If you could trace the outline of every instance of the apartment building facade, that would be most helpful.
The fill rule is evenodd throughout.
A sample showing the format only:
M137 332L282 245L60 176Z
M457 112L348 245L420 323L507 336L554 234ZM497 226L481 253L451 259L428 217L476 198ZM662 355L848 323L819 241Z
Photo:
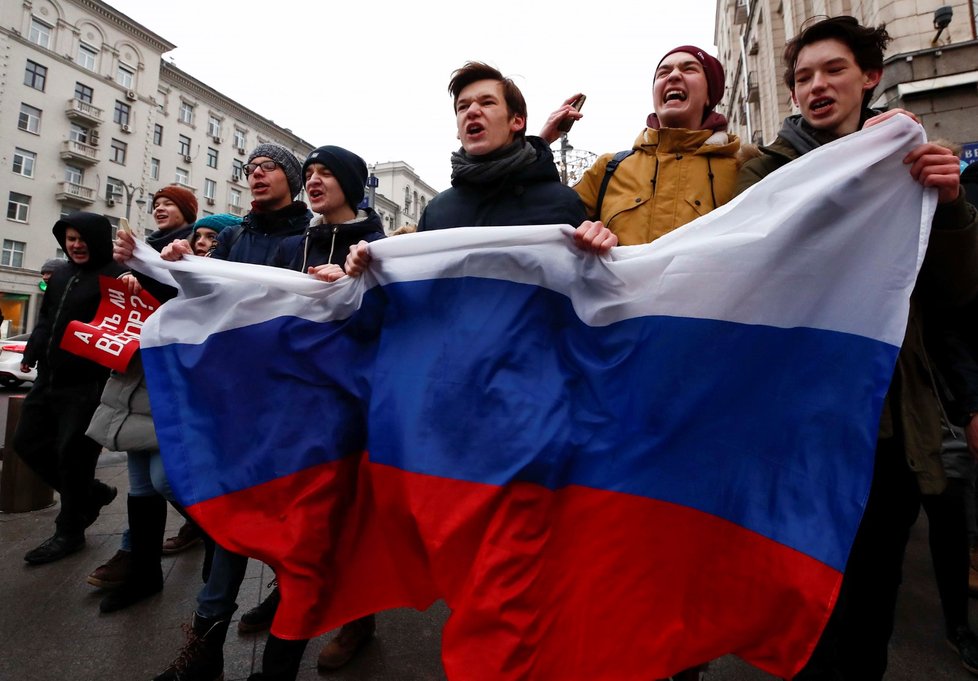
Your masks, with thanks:
M374 207L382 218L385 230L389 234L402 227L417 224L428 203L438 192L421 179L413 167L403 161L394 161L373 164L369 168L371 176L368 180L368 202L371 196L370 183L375 181L374 193Z
M789 91L783 80L782 54L786 41L798 33L807 18L819 16L852 15L866 25L884 24L893 39L887 51L883 76L871 105L878 108L904 108L915 112L921 119L931 139L942 138L964 145L963 157L972 160L978 148L978 54L975 18L978 11L978 0L718 0L716 11L715 39L727 78L727 90L721 110L730 120L730 129L747 142L762 144L773 141L784 118L794 112Z
M99 0L26 0L0 3L0 169L0 193L5 203L4 219L0 221L0 306L5 318L5 336L31 329L40 303L39 268L46 259L63 256L50 231L59 216L80 209L104 214L114 223L125 216L140 236L155 229L150 213L154 190L175 182L196 192L201 214L224 212L244 214L251 205L243 168L248 152L261 142L277 142L303 158L314 146L211 88L162 58L176 46Z

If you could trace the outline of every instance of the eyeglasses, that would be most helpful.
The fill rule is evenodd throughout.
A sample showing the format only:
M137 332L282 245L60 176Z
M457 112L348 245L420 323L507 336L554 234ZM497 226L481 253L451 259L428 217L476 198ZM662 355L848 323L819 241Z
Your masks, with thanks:
M270 172L281 165L276 162L271 160L267 160L260 163L249 163L244 165L243 169L245 176L250 176L254 171L260 167L264 172Z

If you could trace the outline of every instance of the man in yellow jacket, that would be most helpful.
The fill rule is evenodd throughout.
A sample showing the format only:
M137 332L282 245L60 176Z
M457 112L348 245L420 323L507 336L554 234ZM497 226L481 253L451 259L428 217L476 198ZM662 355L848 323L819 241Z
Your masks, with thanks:
M602 154L575 187L593 221L599 221L617 235L620 246L647 243L711 211L732 198L738 170L736 156L740 146L739 138L726 132L727 120L713 110L724 94L724 71L719 61L698 47L683 45L667 52L655 70L653 88L654 113L648 117L646 129L639 134L632 147L632 153L622 160L608 180L603 196L599 198L609 162L613 162L615 154ZM570 104L579 96L574 95L549 117L540 136L552 143L559 137L558 124L566 119L577 120L583 116Z

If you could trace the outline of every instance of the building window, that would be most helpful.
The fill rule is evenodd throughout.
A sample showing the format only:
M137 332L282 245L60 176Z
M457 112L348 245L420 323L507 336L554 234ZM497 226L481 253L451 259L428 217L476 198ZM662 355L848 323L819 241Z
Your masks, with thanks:
M43 48L50 48L52 27L44 22L32 17L29 35L29 40Z
M178 120L189 125L193 125L194 111L194 106L186 102L182 102L179 109L178 116Z
M64 173L65 182L76 185L82 185L84 180L84 170L75 166L65 166L65 175Z
M83 126L72 122L69 132L69 138L70 140L84 144L88 144L89 134L89 130Z
M76 61L82 67L92 71L96 71L98 52L95 48L84 43L80 43L79 46Z
M122 125L128 125L130 122L130 117L131 107L127 104L117 100L115 103L113 119L115 123Z
M107 177L105 199L108 201L116 201L121 200L124 194L123 183L121 180L111 177Z
M39 91L43 92L45 88L47 71L46 67L27 59L24 80L24 84Z
M235 128L234 133L233 144L236 149L240 149L242 150L246 148L246 133L242 130Z
M179 154L185 156L189 156L191 152L191 142L190 138L184 135L179 135L178 140Z
M175 182L181 185L189 186L189 171L183 168L177 167L175 174Z
M75 98L80 101L91 104L93 100L93 89L79 82L76 82L74 94Z
M221 132L221 123L219 119L211 114L208 119L208 130L207 134L213 138L220 138Z
M116 139L112 139L111 145L110 160L121 165L125 165L126 159L127 147L126 143Z
M160 163L159 159L155 158L150 158L150 173L151 179L155 180L159 180L160 174Z
M153 143L158 146L162 146L163 136L163 126L159 124L155 124L153 134Z
M135 70L131 67L123 64L119 64L117 71L116 79L117 83L128 90L133 89L134 83L134 78Z
M20 222L27 222L29 217L30 204L31 200L30 196L11 191L9 195L7 213L7 219Z
M14 151L12 169L14 173L30 178L34 176L36 157L36 153L16 147Z
M216 189L216 182L211 179L205 179L204 190L204 197L211 200L215 199Z
M229 205L236 207L241 207L241 197L242 195L240 191L232 188L229 192Z
M232 163L232 181L240 181L244 176L244 166L243 162L238 159L234 159Z
M208 148L207 161L207 165L212 168L217 168L218 164L218 150L212 148Z
M39 134L42 114L41 110L23 103L22 102L18 122L18 129L37 134Z
M23 263L26 243L7 239L4 239L2 245L2 254L0 254L0 264L10 267L23 267Z

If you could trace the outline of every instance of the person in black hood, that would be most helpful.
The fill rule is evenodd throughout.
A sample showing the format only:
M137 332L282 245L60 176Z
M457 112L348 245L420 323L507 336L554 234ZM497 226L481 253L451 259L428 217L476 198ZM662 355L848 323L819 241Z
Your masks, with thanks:
M289 237L283 240L274 259L273 265L311 274L322 278L342 267L351 246L361 241L371 242L385 237L381 217L371 207L359 208L364 196L364 188L367 178L367 167L362 158L348 150L335 146L323 146L310 153L302 168L306 192L311 209L317 214L303 235Z
M85 543L84 530L98 518L100 510L116 496L117 490L95 479L95 468L101 446L86 436L85 432L97 404L110 370L93 362L62 350L60 344L68 324L73 320L91 321L96 315L100 300L99 276L117 277L126 270L112 260L112 228L106 217L86 212L75 212L59 220L51 230L70 261L53 273L45 291L37 324L25 349L23 362L26 368L37 365L38 377L24 402L20 421L13 439L14 448L27 464L47 484L59 492L61 504L53 536L24 556L32 566L56 561L82 548Z

